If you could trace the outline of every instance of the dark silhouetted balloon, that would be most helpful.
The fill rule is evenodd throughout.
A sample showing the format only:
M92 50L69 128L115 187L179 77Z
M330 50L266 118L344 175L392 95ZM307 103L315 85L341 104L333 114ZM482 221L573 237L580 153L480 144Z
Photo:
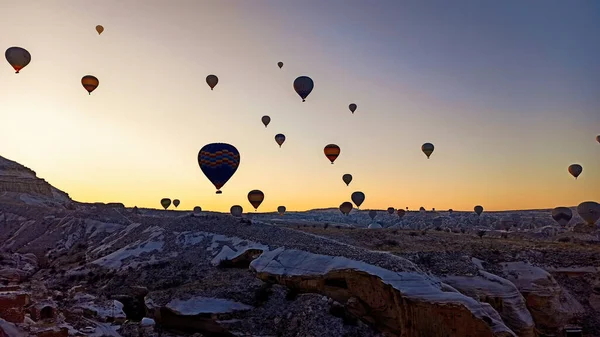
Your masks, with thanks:
M241 217L243 212L243 210L242 206L238 205L235 205L230 208L230 212L233 216L237 217Z
M29 52L25 49L20 47L9 47L5 52L5 57L9 64L13 67L17 74L25 67L29 64L31 60L31 56Z
M377 213L378 212L374 210L370 210L369 212L369 216L371 219L372 220L376 217Z
M356 111L357 107L357 105L353 103L349 105L349 109L353 114Z
M344 174L342 177L343 182L348 186L350 182L351 182L353 178L351 174Z
M96 28L96 30L99 35L102 34L103 30L104 32L104 27L101 25L97 25Z
M271 120L272 119L268 116L266 115L261 118L262 123L265 125L265 129L267 127Z
M217 85L218 81L218 77L215 75L211 75L213 74L206 76L206 82L212 90L213 90L216 85Z
M240 163L240 155L237 149L232 145L224 143L212 143L206 145L199 151L198 158L198 162L201 169L205 175L213 184L217 190L217 194L223 193L220 190L229 179L231 178L238 168Z
M195 215L199 215L202 211L202 208L199 206L195 206L193 210L193 212Z
M406 212L404 212L406 211L402 209L398 209L397 212L397 214L400 220L403 216L404 216Z
M165 210L171 205L171 199L169 198L162 198L160 202L162 206Z
M312 91L314 87L314 83L312 79L309 77L305 76L301 76L297 78L296 78L293 84L294 89L299 96L301 97L303 102L304 102L307 97Z
M286 207L284 206L279 206L277 209L277 210L280 215L284 215L284 214L286 211Z
M284 143L286 139L285 135L281 134L277 134L275 137L275 141L276 141L280 148L283 143Z
M82 77L81 82L83 86L88 92L89 95L97 88L99 84L99 80L94 76L90 75L84 75L86 76Z
M568 167L568 172L577 179L580 174L581 174L583 169L581 165L577 164L573 164Z
M392 207L388 207L387 210L387 211L391 216L395 211L396 210Z
M179 205L180 203L180 200L178 199L174 199L173 201L173 205L175 206L176 209Z
M348 202L343 202L339 207L340 211L345 215L348 215L353 208L353 207L352 203Z
M340 147L334 144L329 144L325 146L324 151L325 156L330 160L331 164L333 164L335 160L336 160L340 153Z
M421 148L423 153L425 153L428 159L434 150L434 145L430 143L424 143Z
M594 225L600 218L600 206L597 202L591 201L583 202L577 206L577 212L582 219L589 225Z
M284 63L280 61L281 62L277 62L279 63L277 64L280 69L283 67Z
M453 213L453 209L449 209L448 211L449 215L452 215Z
M251 203L255 210L257 210L257 209L263 201L264 199L264 194L262 191L258 190L253 190L248 193L248 201Z
M567 225L572 218L572 212L570 208L566 207L557 207L552 210L551 214L553 219L560 225L564 227Z
M482 206L478 205L474 207L475 214L476 213L479 217L483 211L484 210Z
M353 192L351 196L351 199L357 207L359 209L360 209L360 205L364 202L365 198L365 194L363 192L357 191L355 192Z

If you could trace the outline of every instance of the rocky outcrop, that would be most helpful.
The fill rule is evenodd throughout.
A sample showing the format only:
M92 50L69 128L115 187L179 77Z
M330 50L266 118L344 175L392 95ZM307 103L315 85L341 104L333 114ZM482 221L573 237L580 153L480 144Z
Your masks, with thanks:
M12 323L23 323L25 316L25 308L30 302L30 296L28 293L17 291L12 292L8 292L0 293L0 318Z
M585 310L581 304L566 290L562 288L550 274L543 269L524 262L508 262L502 264L504 277L513 283L519 290L525 299L528 308L535 322L537 330L544 334L551 335L558 334L562 332L567 325L577 323L580 316L584 314Z
M412 272L395 272L361 262L341 257L321 255L295 250L286 250L282 248L272 251L267 251L251 263L250 268L256 272L258 277L266 281L277 282L297 291L320 293L346 305L351 314L374 325L380 330L392 336L500 336L517 336L503 322L499 314L488 303L481 303L460 293L448 286L432 279L423 274Z

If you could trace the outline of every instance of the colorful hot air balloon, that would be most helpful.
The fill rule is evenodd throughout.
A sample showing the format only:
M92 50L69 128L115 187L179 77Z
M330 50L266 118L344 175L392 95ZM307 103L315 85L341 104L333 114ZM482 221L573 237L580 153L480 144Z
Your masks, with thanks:
M243 212L243 210L242 206L238 205L235 205L230 208L230 212L233 216L237 217L241 217Z
M377 213L378 212L374 210L370 210L368 214L369 214L369 216L371 219L372 220L376 217Z
M363 192L357 191L355 192L353 192L351 196L351 200L356 204L357 208L360 209L360 205L364 202L365 198L365 194Z
M588 202L583 202L577 206L577 212L582 219L589 225L594 225L600 218L600 206L597 202L591 201L586 201Z
M280 61L280 62L277 63L278 67L281 69L283 67L284 63Z
M568 224L572 217L572 212L570 208L566 207L557 207L553 209L551 213L552 217L560 226L564 227Z
M175 206L176 209L179 205L180 203L180 200L178 199L174 199L173 201L173 205Z
M396 210L392 207L388 207L387 210L387 211L391 216L395 211Z
M340 153L340 147L334 144L329 144L325 146L324 151L325 156L331 161L331 164L333 164L335 160L336 160Z
M430 143L424 143L421 148L423 153L425 153L428 159L434 150L434 145Z
M277 209L277 210L280 215L284 215L284 214L286 211L286 207L284 206L279 206Z
M309 77L305 76L301 76L297 78L296 78L293 84L294 89L297 93L302 99L302 102L304 102L307 96L310 94L314 87L314 83L312 79Z
M581 165L577 164L573 164L568 167L568 172L577 179L580 174L581 174L583 169Z
M25 49L20 47L9 47L5 52L5 57L9 64L13 67L17 74L25 67L29 64L31 60L31 56L29 52Z
M195 206L193 210L194 215L198 215L202 212L202 208L199 206Z
M480 216L483 211L484 210L482 206L478 205L474 207L474 210L477 215Z
M398 209L397 212L397 214L400 220L403 216L404 216L406 212L404 212L406 211L402 209Z
M345 215L348 215L353 208L353 207L352 203L348 202L343 202L339 207L340 211Z
M167 198L162 198L160 202L162 206L165 210L171 205L171 199Z
M285 135L281 134L277 134L275 137L275 141L279 146L280 148L283 143L284 143L286 138Z
M94 76L90 75L84 75L86 76L82 77L81 82L83 86L88 92L89 95L97 88L99 84L99 80Z
M353 178L351 174L344 174L342 177L343 182L348 186L350 182L351 182Z
M213 90L216 85L217 85L218 81L218 77L214 75L211 74L206 77L206 82L212 90Z
M227 181L231 178L238 168L240 163L240 155L237 149L232 145L224 143L213 143L205 145L199 152L198 157L198 162L201 169L205 175L213 184L217 189L216 193L218 194L222 193L220 190Z
M264 199L264 194L262 191L258 190L253 190L248 193L248 200L252 205L256 211L257 209L263 201Z
M267 127L271 120L272 119L268 116L266 115L261 118L262 123L265 125L265 129Z
M353 114L356 111L357 107L357 105L353 103L349 105L349 109Z
M103 30L104 32L104 27L101 25L97 25L96 28L96 30L99 35L102 34Z

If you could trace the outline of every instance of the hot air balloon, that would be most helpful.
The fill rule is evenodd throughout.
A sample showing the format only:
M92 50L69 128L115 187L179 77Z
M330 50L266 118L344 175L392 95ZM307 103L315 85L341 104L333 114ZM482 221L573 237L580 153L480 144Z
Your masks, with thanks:
M212 90L213 90L216 85L217 85L218 81L218 77L214 75L211 74L206 77L206 82Z
M280 61L280 62L277 63L278 67L281 69L283 67L284 63Z
M552 210L551 214L553 219L561 226L564 227L568 224L572 217L572 212L570 208L566 207L556 207L556 208Z
M180 203L180 200L178 199L174 199L173 201L173 205L175 206L176 209L179 205Z
M343 182L348 186L350 182L351 182L353 178L351 174L344 174L342 177Z
M581 165L577 164L573 164L568 167L568 172L577 179L580 174L581 174L583 169Z
M372 220L376 217L377 213L378 212L374 210L370 210L369 212L369 216L371 219Z
M305 76L301 76L297 78L296 78L293 84L294 89L297 93L302 99L302 102L304 102L307 96L310 94L314 87L314 83L312 79L309 77Z
M243 212L243 210L242 206L238 205L235 205L230 208L230 212L233 216L237 217L241 217Z
M474 210L477 215L480 216L483 211L483 207L479 205L478 205L474 207Z
M345 215L348 215L353 208L353 207L352 203L348 202L343 202L339 207L340 211Z
M167 198L162 198L160 202L164 209L166 210L171 204L171 199Z
M453 209L449 209L448 211L449 215L452 215L453 213Z
M325 146L324 151L325 155L331 162L331 164L333 164L335 160L336 160L340 153L340 147L334 144L329 144Z
M357 107L357 105L353 103L349 105L349 109L353 114L356 111Z
M31 60L31 56L29 52L25 49L20 47L9 47L5 52L5 57L9 64L13 67L17 74L25 67L29 64Z
M599 144L600 142L600 135L596 136L596 139Z
M277 209L277 210L280 215L284 215L284 214L286 211L286 207L284 206L279 206Z
M275 137L275 141L279 146L280 148L283 143L284 143L286 138L285 135L281 134L277 134Z
M396 210L392 207L388 207L387 210L387 211L391 216L395 211Z
M434 145L430 143L424 143L421 148L423 153L425 153L428 159L434 150Z
M268 116L266 115L261 118L262 123L265 125L265 129L267 127L271 120L272 119Z
M94 76L90 75L84 75L86 76L82 77L81 82L84 88L88 91L89 95L97 88L99 84L99 80Z
M397 214L400 220L403 216L404 216L406 212L404 212L406 211L402 209L398 209L397 212Z
M247 197L248 197L249 202L251 203L255 210L256 211L260 204L263 202L264 198L264 194L262 191L258 190L253 190L249 192Z
M357 208L360 209L360 205L364 202L365 198L365 196L363 192L357 191L355 192L353 192L351 196L351 200L356 204Z
M193 210L194 215L198 215L202 212L202 208L199 206L195 206Z
M220 190L227 181L231 178L238 168L240 163L240 155L237 149L232 145L224 143L213 143L205 145L199 152L198 157L198 162L201 169L205 175L213 184L217 189L216 193L218 194L222 193Z
M104 32L104 27L101 25L97 25L96 28L96 30L99 35L102 34L103 30Z
M577 206L577 212L582 219L589 225L594 225L600 218L600 206L597 202L591 201L586 201L588 202L583 202Z

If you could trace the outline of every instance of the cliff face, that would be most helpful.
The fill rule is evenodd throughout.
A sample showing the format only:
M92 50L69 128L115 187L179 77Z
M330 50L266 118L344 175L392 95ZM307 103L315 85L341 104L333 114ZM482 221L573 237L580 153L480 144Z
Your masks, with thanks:
M0 194L4 197L14 198L21 202L30 203L42 204L46 201L52 201L60 203L70 202L71 200L68 194L55 188L43 179L37 177L34 171L20 164L0 156Z

